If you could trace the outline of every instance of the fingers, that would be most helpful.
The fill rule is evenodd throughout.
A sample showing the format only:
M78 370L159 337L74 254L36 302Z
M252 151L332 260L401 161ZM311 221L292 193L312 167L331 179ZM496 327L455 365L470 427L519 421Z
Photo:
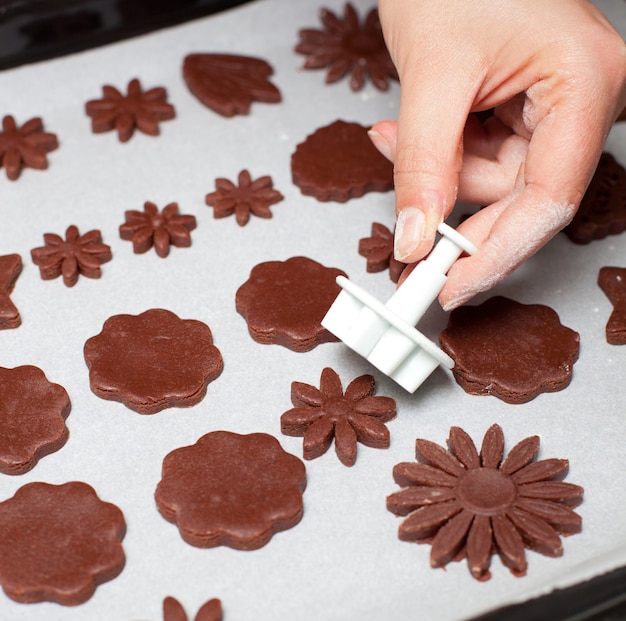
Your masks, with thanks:
M544 84L529 89L529 104L525 106L524 115L533 132L526 158L513 193L468 219L458 230L464 234L480 248L474 256L459 260L449 272L449 278L440 295L440 302L445 309L449 310L467 301L477 293L488 289L508 275L542 246L571 220L598 161L612 112L607 103L607 109L600 108L589 114L584 103L586 95L583 88L579 97L557 96L557 100L543 99Z

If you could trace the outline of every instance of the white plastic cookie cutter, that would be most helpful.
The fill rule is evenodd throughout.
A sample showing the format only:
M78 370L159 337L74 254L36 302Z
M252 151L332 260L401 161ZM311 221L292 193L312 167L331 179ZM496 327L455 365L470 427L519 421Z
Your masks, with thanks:
M447 279L446 273L463 252L474 254L477 249L471 242L447 224L441 223L437 229L442 237L428 256L418 264L385 305L343 276L338 276L336 282L342 289L322 321L322 325L333 334L412 394L440 364L452 369L455 361L414 327L437 297Z

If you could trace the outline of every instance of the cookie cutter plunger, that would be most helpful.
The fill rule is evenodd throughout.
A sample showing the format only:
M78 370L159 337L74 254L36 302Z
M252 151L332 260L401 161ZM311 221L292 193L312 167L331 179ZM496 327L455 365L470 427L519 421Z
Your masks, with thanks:
M447 279L447 272L463 252L474 254L477 249L471 242L447 224L441 223L437 229L442 237L428 256L420 262L388 301L384 304L343 276L338 276L336 282L342 289L322 321L322 325L333 334L408 391L413 393L440 363L450 369L454 367L454 361L434 343L414 327L437 297Z

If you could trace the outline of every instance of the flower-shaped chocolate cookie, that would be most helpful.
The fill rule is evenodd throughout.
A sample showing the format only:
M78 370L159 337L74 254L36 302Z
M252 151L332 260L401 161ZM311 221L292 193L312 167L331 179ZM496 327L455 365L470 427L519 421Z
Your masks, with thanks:
M127 95L123 95L117 88L108 85L102 86L103 96L100 100L92 100L86 103L85 108L87 114L92 120L92 132L99 133L110 131L116 129L120 142L126 142L133 136L135 128L146 134L154 136L159 134L159 122L175 118L175 108L167 102L167 92L165 88L159 87L152 88L144 92L138 79L133 79L129 82Z
M211 547L223 545L243 550L260 548L267 543L275 533L291 528L299 522L303 513L302 493L306 484L306 470L301 460L285 451L274 437L263 433L241 435L225 431L214 431L203 436L193 445L177 449L168 454L163 461L162 476L154 495L159 511L167 520L176 524L183 539L192 546Z
M352 198L358 198L369 192L385 192L393 189L393 165L373 145L367 134L368 128L357 123L350 123L339 120L327 126L319 128L298 145L291 158L292 179L304 195L313 196L320 201L345 202Z
M191 247L191 240L190 231L196 228L196 218L192 215L183 215L178 213L179 207L177 203L169 203L160 213L157 206L149 201L145 201L143 212L132 210L125 211L126 222L119 227L120 237L125 240L132 241L134 253L145 253L154 245L157 255L163 258L168 256L171 244L177 247Z
M84 348L84 355L89 371L91 389L98 397L122 402L128 407L142 414L152 414L169 407L185 407L197 404L204 398L208 384L219 376L223 367L220 351L214 346L210 328L198 320L183 320L170 311L159 309L151 309L139 315L116 315L106 320L100 333L86 341Z
M58 450L65 444L69 434L65 422L71 408L69 396L62 386L49 382L42 370L34 366L26 365L11 369L0 367L0 472L7 474L21 474L32 469L40 458Z
M341 381L337 373L332 368L326 368L322 371L319 389L311 385L292 381L291 392L291 400L295 407L281 415L281 430L284 434L294 436L304 436L303 448L305 460L318 457L327 451L334 436L336 453L344 465L351 466L355 463L357 451L357 441L372 448L389 448L389 432L384 423L396 417L396 404L392 398L383 396L374 396L375 382L372 375L364 375L352 380L343 393Z
M576 243L584 244L626 231L626 169L610 154L606 152L602 154L596 170L578 209L571 222L564 230L570 240Z
M99 499L92 487L84 483L75 481L59 485L35 482L23 486L9 499L0 504L0 583L7 596L16 601L26 603L49 601L71 606L84 603L92 596L97 586L116 577L123 570L125 559L121 543L126 529L123 514L117 506Z
M280 91L268 78L274 73L271 65L262 59L240 55L196 53L185 57L183 65L183 78L192 94L205 105L222 116L229 117L249 114L252 102L277 103L281 101Z
M526 403L542 392L558 391L568 386L572 378L573 366L578 357L580 336L577 332L562 325L556 312L548 306L537 304L526 305L501 296L492 298L477 306L463 306L451 311L448 324L439 338L442 349L453 358L455 365L452 371L456 380L469 394L493 395L509 403Z
M204 603L198 611L194 618L194 621L222 621L223 617L221 602L218 598L214 598ZM190 621L183 607L176 598L169 596L163 600L163 621Z
M451 427L447 450L431 441L420 439L416 441L417 462L398 463L393 470L394 480L404 489L387 497L387 508L396 515L406 517L399 529L400 540L431 544L431 567L442 567L451 561L466 558L471 575L480 581L490 579L489 568L492 554L499 553L503 563L517 576L525 574L527 567L525 547L552 557L561 556L563 552L560 534L580 533L582 520L571 508L582 502L583 488L560 480L568 471L568 461L564 459L548 459L533 461L539 449L539 437L530 436L512 448L503 462L504 438L501 428L494 424L486 431L479 454L468 433L457 427Z
M109 246L103 243L99 230L92 230L80 236L76 226L70 225L66 231L65 241L60 235L52 233L43 234L45 245L31 250L31 256L34 263L39 267L41 278L45 280L53 279L62 275L64 284L69 287L75 285L80 274L92 278L100 278L101 274L100 265L112 259L112 254Z
M225 178L216 179L216 191L206 195L206 204L214 208L214 218L222 218L235 214L237 223L242 226L248 223L251 214L263 218L271 218L272 214L270 209L271 205L283 200L283 195L273 188L273 183L271 177L267 175L261 177L253 181L250 174L247 170L242 170L238 177L238 185Z
M346 275L341 270L324 266L306 257L293 257L284 262L276 261L264 262L254 267L248 280L236 292L236 309L246 319L250 335L259 343L276 343L298 352L309 351L320 343L337 341L336 337L322 327L321 322L340 290L335 281L338 275Z
M18 310L10 299L10 295L21 272L22 268L22 262L20 254L11 254L9 255L0 256L0 329L17 328L21 323L21 318Z
M406 265L394 258L394 233L388 229L385 225L374 222L371 229L371 236L367 238L363 238L359 240L358 253L367 259L366 268L368 272L378 272L388 269L390 278L393 282L397 283Z
M398 75L385 44L377 9L370 9L361 25L356 9L351 3L345 3L343 18L328 9L321 9L320 18L324 27L322 30L310 28L299 30L300 41L296 47L296 52L306 55L304 69L314 69L327 68L326 83L333 83L349 74L350 78L350 86L353 91L360 91L368 76L376 88L382 91L387 91L390 80L398 80Z
M56 134L43 132L43 124L40 118L33 118L18 128L13 116L8 115L3 118L0 134L0 166L4 167L8 178L15 181L20 176L21 170L25 167L42 170L48 168L47 153L57 148L58 144Z

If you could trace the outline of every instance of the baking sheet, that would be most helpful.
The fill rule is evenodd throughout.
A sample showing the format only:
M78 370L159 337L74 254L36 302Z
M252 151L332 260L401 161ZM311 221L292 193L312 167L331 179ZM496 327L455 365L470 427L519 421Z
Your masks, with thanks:
M603 333L612 306L595 283L603 265L626 266L626 235L577 247L561 234L488 295L503 294L525 303L544 303L557 310L563 324L581 333L581 349L571 385L562 392L541 395L528 404L513 406L494 398L465 395L448 372L438 369L415 395L409 395L341 344L324 344L305 354L254 342L234 306L235 293L257 263L303 255L347 272L352 280L383 301L395 290L386 273L368 274L356 248L375 220L393 227L393 194L370 194L341 205L304 197L291 181L289 156L307 134L340 118L367 124L397 115L399 90L351 92L346 81L326 87L323 72L301 70L303 58L293 52L299 27L318 27L317 1L261 0L234 10L123 43L0 74L0 114L14 114L19 124L37 115L59 139L60 148L49 154L49 171L24 170L18 182L9 182L0 170L0 254L20 253L25 265L11 297L23 316L21 328L0 331L0 366L36 365L68 391L72 402L67 445L20 477L0 476L0 499L5 500L26 482L83 480L124 511L128 529L124 542L126 565L119 577L100 586L90 601L73 609L50 603L23 605L0 595L0 618L15 621L160 620L163 597L178 597L191 618L206 599L221 598L225 621L380 619L458 620L568 586L626 564L626 481L623 475L626 396L626 347L607 345ZM374 373L379 394L396 398L399 416L388 424L392 447L381 451L359 445L356 466L346 469L331 451L306 464L308 482L302 523L277 535L264 548L246 553L228 548L198 549L183 543L176 527L160 517L153 499L164 455L212 430L272 433L290 453L302 456L302 440L280 434L280 415L290 407L290 385L293 380L317 385L324 366L335 368L345 384L362 373ZM401 542L395 536L400 520L385 509L385 497L398 489L390 475L394 464L414 458L414 438L421 437L444 445L451 425L463 426L478 444L494 421L503 427L507 450L529 434L541 436L540 458L557 457L570 459L568 481L584 486L583 533L564 539L564 556L556 560L528 551L528 576L516 579L494 558L491 581L480 583L471 578L464 561L436 571L429 568L429 547ZM117 403L98 399L90 390L81 348L111 314L140 312L156 306L209 324L226 368L198 406L142 416ZM253 104L251 116L225 119L203 107L188 91L181 78L182 58L190 52L236 52L263 57L275 67L274 81L284 96L280 105ZM100 96L103 83L123 88L136 76L144 87L165 86L177 111L176 119L162 123L158 139L139 133L122 145L114 132L94 136L83 103ZM43 232L63 233L71 223L83 232L98 227L114 255L98 281L82 277L73 289L58 280L42 281L29 251L43 244ZM161 207L174 200L198 221L191 248L173 249L166 260L153 252L137 256L117 232L127 209L141 209L147 199ZM272 220L253 219L243 228L232 218L217 220L203 201L218 176L233 179L245 167L256 177L269 173L286 200L272 207ZM626 124L613 128L606 148L626 165ZM419 327L434 339L447 322L444 311L433 306ZM626 32L625 4L598 2L622 32ZM322 4L341 12L344 2L329 0ZM362 15L372 2L355 2Z

